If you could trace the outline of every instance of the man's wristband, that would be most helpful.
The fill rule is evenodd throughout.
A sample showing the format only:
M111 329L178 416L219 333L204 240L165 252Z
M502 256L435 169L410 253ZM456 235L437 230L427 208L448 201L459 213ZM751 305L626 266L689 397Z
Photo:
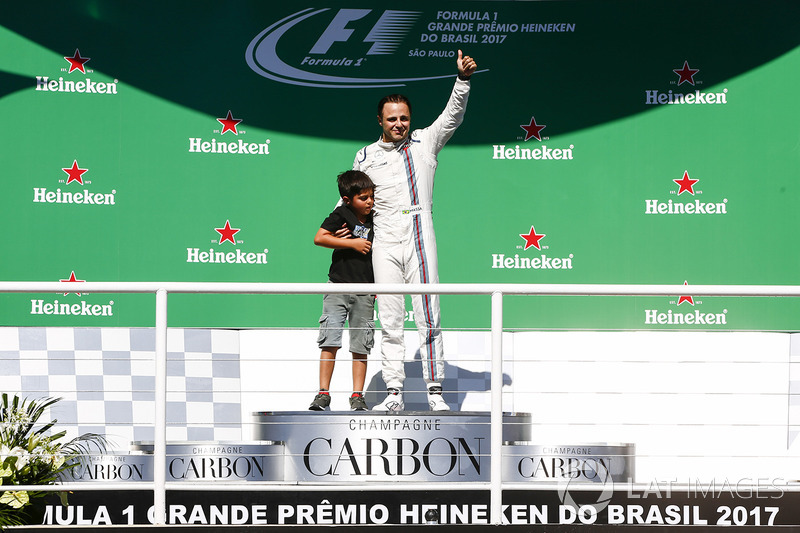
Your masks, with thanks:
M458 79L462 80L463 81L469 81L471 76L465 76L460 73L458 75Z

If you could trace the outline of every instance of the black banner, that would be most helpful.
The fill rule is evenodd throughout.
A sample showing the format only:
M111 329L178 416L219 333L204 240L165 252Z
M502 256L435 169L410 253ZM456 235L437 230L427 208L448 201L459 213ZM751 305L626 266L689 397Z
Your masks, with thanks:
M783 489L708 485L704 486L645 490L571 490L568 486L557 490L521 490L505 491L503 497L503 524L508 527L525 526L525 530L538 530L538 526L548 526L548 531L568 531L575 527L598 526L627 527L689 526L694 529L733 526L752 527L800 526L800 493ZM441 491L361 491L332 489L309 491L225 491L167 491L167 523L176 526L226 525L231 526L372 526L438 524L437 531L448 531L444 526L491 526L489 491L471 490L445 490L444 486ZM109 492L94 490L69 494L69 506L63 506L54 495L43 509L43 526L76 526L80 527L148 525L153 522L153 500L151 491Z

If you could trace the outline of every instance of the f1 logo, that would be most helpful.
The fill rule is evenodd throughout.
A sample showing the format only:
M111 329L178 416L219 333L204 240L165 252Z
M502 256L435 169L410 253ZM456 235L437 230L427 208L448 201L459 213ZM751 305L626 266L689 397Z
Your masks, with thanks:
M390 54L394 52L419 16L421 12L386 10L364 39L364 43L374 43L366 55ZM349 23L363 18L373 10L367 9L345 9L339 10L331 22L310 50L309 54L324 54L328 52L333 44L337 42L347 42L356 30L346 27Z

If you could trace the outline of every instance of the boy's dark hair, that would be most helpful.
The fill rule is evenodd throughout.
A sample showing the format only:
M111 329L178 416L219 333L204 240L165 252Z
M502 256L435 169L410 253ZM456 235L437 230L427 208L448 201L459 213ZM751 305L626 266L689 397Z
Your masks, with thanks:
M339 192L341 197L347 197L351 199L365 189L374 190L375 186L367 174L361 171L353 170L349 170L339 174L337 180Z
M402 103L406 104L410 114L412 110L410 100L405 95L399 94L392 94L384 97L379 101L377 110L378 110L377 116L383 119L383 109L386 103Z

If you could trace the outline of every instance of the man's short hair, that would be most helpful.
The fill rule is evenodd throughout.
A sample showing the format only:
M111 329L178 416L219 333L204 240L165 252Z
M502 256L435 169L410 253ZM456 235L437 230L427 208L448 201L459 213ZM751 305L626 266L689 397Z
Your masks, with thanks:
M351 199L364 190L374 190L375 186L367 174L361 171L353 170L349 170L339 174L337 180L339 191L341 197L347 197Z
M386 103L402 103L406 104L410 114L411 112L411 104L409 100L405 95L399 94L392 94L384 97L379 101L378 108L377 116L381 118L383 117L383 109Z

